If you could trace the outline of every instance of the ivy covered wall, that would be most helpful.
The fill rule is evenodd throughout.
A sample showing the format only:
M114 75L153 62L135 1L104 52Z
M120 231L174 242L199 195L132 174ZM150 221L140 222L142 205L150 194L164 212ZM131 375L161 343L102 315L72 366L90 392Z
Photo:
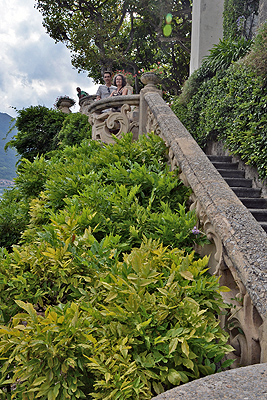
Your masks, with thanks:
M224 8L223 35L224 39L235 39L240 37L244 37L245 39L250 40L255 32L258 22L259 0L225 0L224 4Z

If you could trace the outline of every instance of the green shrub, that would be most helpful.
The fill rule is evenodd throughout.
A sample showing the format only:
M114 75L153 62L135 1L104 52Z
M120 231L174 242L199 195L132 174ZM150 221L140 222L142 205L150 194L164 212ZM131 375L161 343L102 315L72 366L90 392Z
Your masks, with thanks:
M178 384L215 372L221 360L232 348L226 345L227 337L219 326L217 316L223 306L219 285L217 278L206 273L208 258L201 259L191 249L206 240L202 233L196 234L194 227L197 223L195 213L187 210L185 204L190 192L181 183L176 172L170 172L166 166L166 146L158 136L151 135L134 142L130 133L113 145L104 146L96 141L84 140L80 146L66 146L47 160L38 158L22 163L18 183L30 209L30 222L22 234L21 242L8 253L6 249L0 249L0 351L2 362L0 373L0 397L10 399L73 399L77 398L98 399L147 399ZM32 187L36 179L36 192Z
M27 201L21 195L20 191L16 187L9 190L4 193L1 200L0 215L0 229L1 233L0 238L0 247L5 247L10 250L11 250L13 244L18 243L21 237L21 235L29 221L29 205Z
M106 239L106 261L101 265L101 258L88 266L88 272L82 277L88 284L79 292L80 296L77 304L71 303L50 307L45 312L38 315L30 303L15 302L27 312L20 313L13 317L9 325L0 327L0 351L5 360L1 370L2 394L9 383L16 386L12 394L22 399L41 398L62 399L88 398L147 399L182 382L215 372L217 364L225 354L233 349L226 344L228 338L223 332L215 315L223 305L219 287L218 278L205 274L208 259L194 261L194 254L186 255L179 249L169 250L150 240L144 242L139 249L134 249L120 262L111 247L111 243ZM222 366L229 365L229 361Z
M55 138L55 142L60 145L67 146L72 146L81 143L83 139L91 139L91 132L92 128L88 121L88 116L78 113L70 113L64 121L61 129Z
M257 167L260 178L264 179L267 175L266 140L267 135L266 126L266 113L267 95L266 88L264 88L262 79L249 69L241 65L237 64L229 68L223 77L216 76L200 85L198 92L194 95L186 108L181 106L178 101L174 102L173 110L192 134L199 144L204 148L209 140L222 140L231 153L239 155L246 163Z
M179 107L179 115L186 111L184 109L190 101L194 95L196 95L202 83L207 81L217 74L219 78L223 77L230 65L244 57L250 49L251 45L251 41L246 40L243 38L239 38L235 40L229 39L220 40L218 44L214 45L210 52L210 54L205 57L200 67L190 75L190 76L185 82L183 86L182 92L179 97L175 101L175 108Z
M260 28L252 46L251 52L244 58L244 64L252 70L256 72L256 74L262 78L266 85L267 67L267 21Z
M255 21L255 17L258 13L259 4L259 0L224 0L223 26L223 37L227 39L234 40L239 37L243 37L246 39L251 39L253 32L253 26Z
M5 148L11 147L16 149L17 153L23 158L33 161L34 158L39 155L45 154L56 148L55 145L54 138L61 128L64 120L67 115L61 112L49 109L43 106L30 106L32 107L25 108L21 110L17 110L18 114L14 127L16 127L18 131L10 141L6 144Z
M236 44L228 36L211 50L211 54L205 59L202 65L188 80L180 97L176 98L172 108L178 117L197 141L204 149L210 140L221 140L227 149L233 154L239 155L244 162L257 168L259 177L264 180L267 176L266 139L267 135L266 126L266 108L267 100L266 77L267 53L266 39L267 25L265 22L260 29L252 45L250 52L243 58L243 54L249 49L249 43L240 38ZM239 11L252 9L256 13L258 2L238 2L234 5L232 0L227 0L226 5L230 10L228 17L232 12L231 7L237 7Z

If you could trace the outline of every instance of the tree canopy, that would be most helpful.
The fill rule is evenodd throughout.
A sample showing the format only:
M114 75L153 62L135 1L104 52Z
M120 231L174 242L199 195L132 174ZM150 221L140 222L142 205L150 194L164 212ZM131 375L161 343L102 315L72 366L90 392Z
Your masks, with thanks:
M172 83L170 85L176 93L187 74L190 50L191 9L192 0L98 0L36 0L35 6L43 16L43 23L49 35L56 41L64 42L71 51L72 55L72 65L81 71L85 71L98 83L104 70L111 69L120 69L124 68L135 74L142 68L148 69L158 61L168 64Z
M21 110L17 110L18 116L13 128L17 128L17 131L10 141L6 144L5 148L15 148L18 154L23 158L33 161L37 155L46 155L47 158L50 152L57 149L60 144L60 146L73 145L79 143L85 138L91 138L91 127L86 116L80 113L66 114L59 111L47 108L47 107L38 105L25 108Z

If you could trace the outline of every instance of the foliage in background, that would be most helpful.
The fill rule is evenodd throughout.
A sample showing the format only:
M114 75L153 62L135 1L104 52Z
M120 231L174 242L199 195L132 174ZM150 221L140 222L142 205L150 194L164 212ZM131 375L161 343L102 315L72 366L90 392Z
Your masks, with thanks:
M92 128L88 121L88 116L80 113L72 113L67 115L66 119L64 121L61 129L55 138L55 140L59 146L70 146L80 144L82 140L86 138L90 139L92 136L91 131L92 133Z
M0 179L4 179L13 180L16 175L16 168L15 166L17 161L16 152L14 149L8 149L8 151L5 151L4 148L7 134L10 128L10 126L13 122L13 118L7 114L0 112Z
M255 28L255 18L258 14L259 0L224 0L223 26L223 38L230 40L235 40L242 37L247 40L251 40L253 36Z
M64 42L72 52L72 64L79 70L86 71L95 82L99 82L105 70L120 70L124 69L135 75L142 68L148 68L155 63L160 61L168 65L172 75L168 88L175 94L179 93L181 85L188 73L190 50L191 14L192 0L174 1L163 2L158 0L149 0L145 2L109 0L102 2L97 2L89 0L60 2L55 2L51 0L36 0L36 6L43 16L44 25L48 33L54 40ZM167 35L164 29L167 25L170 29Z
M264 79L264 83L266 84L267 68L267 50L266 52L267 46L267 22L265 22L258 31L257 35L254 40L252 49L244 59L243 61L246 66L252 70L256 71L256 74Z
M60 130L66 115L58 111L49 109L44 106L30 106L32 107L25 108L21 110L17 110L18 115L14 126L16 127L18 131L11 140L7 143L5 147L15 148L18 154L23 158L25 158L31 161L38 155L44 154L56 148L56 145L53 140L55 136Z
M35 132L38 140L38 132L43 133L45 137L51 136L49 154L44 152L49 148L37 148L43 141L34 143L35 148L31 150L44 156L35 157L34 162L32 162L26 157L21 159L18 166L15 181L15 187L4 193L2 197L0 216L0 228L1 234L0 241L0 245L10 249L12 245L18 243L25 228L29 221L29 205L32 199L39 195L44 188L50 163L45 159L56 153L58 148L63 148L68 145L80 144L84 138L91 138L91 126L88 122L88 117L79 113L69 114L68 115L38 106L34 108L25 109L21 111L22 117L18 123L22 131L10 141L16 147L21 138L27 146L26 137L31 138L34 142ZM56 128L53 134L49 125L51 121L53 122L56 115ZM25 119L27 122L27 130L22 128L22 124ZM36 114L38 117L35 121Z
M192 97L198 90L201 83L208 80L218 73L221 77L233 62L237 61L248 53L251 47L251 41L248 41L243 38L239 38L235 40L229 39L220 40L218 44L214 45L209 55L205 56L200 68L193 72L193 73L184 84L182 92L178 99L176 99L176 104L178 103L184 106L189 102Z
M30 221L23 233L22 242L9 253L3 247L0 252L0 308L1 312L0 351L3 358L0 376L0 396L9 400L12 396L17 399L53 399L60 400L81 398L94 399L147 399L178 384L215 372L224 354L233 349L226 345L227 337L219 326L217 316L223 306L219 285L217 277L207 274L207 257L201 259L191 250L195 243L201 244L205 238L194 228L197 223L195 213L186 210L185 203L189 195L188 189L181 184L175 172L170 172L166 164L166 146L158 136L142 137L133 143L131 134L127 134L115 144L106 146L96 141L84 140L80 146L66 147L58 151L48 160L43 157L24 162L17 183L30 208ZM41 174L35 187L31 177L39 170ZM229 365L229 360L220 367Z
M7 143L5 147L15 148L17 152L21 157L31 161L37 156L45 155L49 157L51 152L57 149L59 144L64 146L79 143L85 138L91 138L91 127L86 116L79 113L67 114L55 110L49 109L44 106L32 106L21 110L17 110L18 116L14 125L18 130L11 140ZM10 132L14 130L12 128Z
M216 75L194 87L194 91L188 91L174 102L173 110L195 138L201 146L205 147L209 140L222 140L231 153L239 155L246 163L257 167L260 178L265 179L267 175L267 156L266 152L267 144L267 126L266 122L267 92L265 79L266 39L267 25L265 24L256 38L251 50L247 56L223 71L218 71ZM260 60L257 56L258 51L261 55Z

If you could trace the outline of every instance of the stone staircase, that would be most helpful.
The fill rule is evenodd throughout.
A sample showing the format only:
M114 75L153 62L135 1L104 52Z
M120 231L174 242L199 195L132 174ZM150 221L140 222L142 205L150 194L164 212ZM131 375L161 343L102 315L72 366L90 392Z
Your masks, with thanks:
M245 171L238 169L238 162L232 162L232 156L226 156L208 155L208 157L212 163L225 180L240 200L248 209L266 232L267 232L267 200L261 197L261 188L252 188L252 180L245 177Z

